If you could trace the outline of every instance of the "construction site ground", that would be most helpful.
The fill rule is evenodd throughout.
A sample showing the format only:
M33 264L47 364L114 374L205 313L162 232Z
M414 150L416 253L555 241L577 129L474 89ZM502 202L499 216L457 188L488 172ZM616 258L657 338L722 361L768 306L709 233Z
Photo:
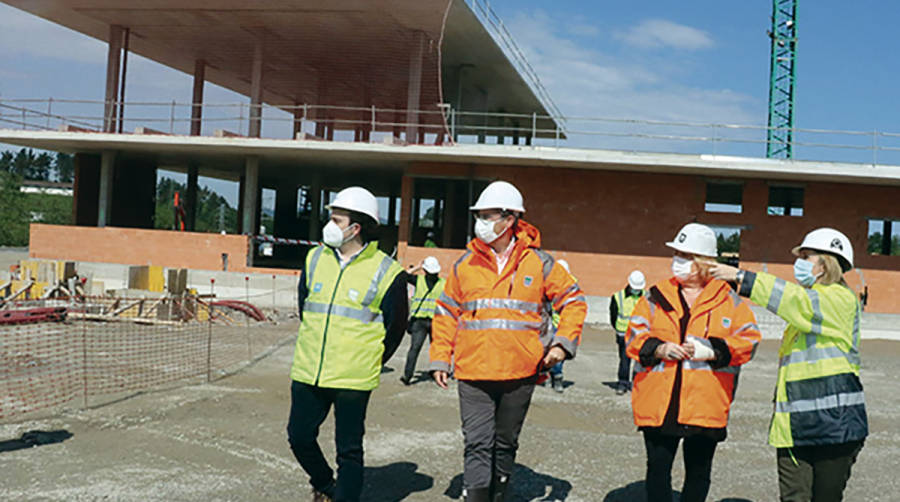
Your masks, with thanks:
M80 410L76 405L52 416L0 425L0 500L310 501L308 481L289 451L285 431L290 398L288 370L292 360L294 323L271 328L284 331L286 343L243 371L207 384L176 386L136 395L101 407ZM617 396L612 388L617 358L612 332L607 329L587 328L577 359L565 364L566 390L561 395L546 387L537 388L521 437L511 500L641 501L645 459L643 441L632 423L629 395ZM366 470L364 501L420 500L436 501L460 498L462 488L462 440L455 387L445 392L424 379L406 388L398 380L408 344L408 338L388 365L369 405L365 442ZM777 341L764 340L755 358L742 372L726 440L716 451L709 501L766 501L778 499L774 449L765 444L776 372ZM900 489L897 468L900 455L900 398L898 392L900 341L864 340L862 378L866 392L871 433L855 467L844 499L850 501L896 500ZM31 430L66 431L73 436L61 442L22 449L11 448L16 438ZM320 439L327 456L334 459L333 422L330 417L322 427ZM679 490L684 473L679 454L673 473L674 489ZM420 368L428 357L422 353Z

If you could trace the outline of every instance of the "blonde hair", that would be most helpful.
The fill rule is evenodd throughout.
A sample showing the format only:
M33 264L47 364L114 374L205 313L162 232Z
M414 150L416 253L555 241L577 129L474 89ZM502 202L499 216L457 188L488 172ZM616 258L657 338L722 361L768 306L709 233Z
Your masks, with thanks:
M824 285L829 285L837 283L847 286L847 285L843 277L843 270L837 258L830 254L816 254L823 269L823 273L817 280L818 283Z

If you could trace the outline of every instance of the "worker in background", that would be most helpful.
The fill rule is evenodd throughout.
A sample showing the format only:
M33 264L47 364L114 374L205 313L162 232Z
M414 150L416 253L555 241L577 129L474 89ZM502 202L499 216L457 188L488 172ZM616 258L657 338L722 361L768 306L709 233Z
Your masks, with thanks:
M740 367L753 357L761 334L747 302L743 302L725 281L712 278L709 269L716 265L717 241L715 233L705 225L688 223L667 246L674 249L672 277L656 284L637 302L626 333L627 355L637 361L632 396L634 422L643 433L647 459L645 485L647 501L672 501L671 472L678 445L682 440L685 471L681 502L704 501L708 493L713 459L717 443L726 439L726 428Z
M433 321L433 338L430 353L432 375L438 386L446 390L452 362L457 380L464 442L464 494L468 502L501 501L506 498L518 445L518 439L532 396L538 372L574 356L579 343L586 311L586 300L572 277L541 248L540 231L520 218L525 212L521 193L510 183L499 181L487 186L470 210L474 213L476 238L467 245L468 249L451 269ZM546 328L549 310L545 304L560 313L559 327L551 339Z
M639 299L643 296L646 283L645 277L641 271L635 270L629 274L626 287L612 295L609 305L609 315L610 323L615 331L616 341L618 348L619 359L617 379L616 395L623 395L631 389L630 375L631 361L625 351L625 335L632 312Z
M438 246L435 241L435 234L432 230L427 232L426 240L424 244L424 247L429 248L437 248Z
M564 392L564 384L563 367L564 361L560 361L549 369L549 373L551 382L552 389L558 393ZM558 329L560 318L559 313L554 310L552 313L552 323L551 325L553 337ZM556 262L561 266L571 275L570 266L566 260L561 259ZM577 281L572 275L573 281Z
M769 443L776 448L781 501L840 501L854 464L868 434L867 416L863 388L859 378L860 304L842 275L853 268L853 248L847 236L833 228L819 228L807 234L800 245L791 250L795 256L794 275L799 285L763 272L751 272L723 265L713 268L712 273L717 279L737 281L739 293L787 321L779 353L779 365L775 393L774 413L769 432Z
M407 325L408 307L406 274L396 262L379 250L372 236L378 224L378 202L369 191L359 187L350 187L340 192L329 206L330 218L322 231L324 244L309 250L298 287L301 322L291 370L291 407L287 431L291 449L299 463L309 476L313 491L313 501L356 501L360 498L363 480L363 439L366 411L371 392L378 386L381 367L397 349ZM334 409L338 474L336 479L317 442L319 428L333 405Z
M404 372L400 379L404 385L411 385L414 374L417 360L426 337L431 341L432 320L434 316L437 300L443 292L445 280L438 277L442 267L435 256L429 256L424 259L422 263L408 271L408 282L416 287L410 306L410 320L408 330L412 338L406 360ZM424 270L424 274L417 273Z

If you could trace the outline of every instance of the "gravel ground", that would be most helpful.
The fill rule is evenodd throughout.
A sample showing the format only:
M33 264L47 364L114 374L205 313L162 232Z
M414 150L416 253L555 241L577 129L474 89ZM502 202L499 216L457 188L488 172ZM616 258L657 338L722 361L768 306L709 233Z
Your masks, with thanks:
M57 416L0 425L0 500L235 500L310 500L306 477L290 454L284 430L289 408L289 368L293 351L290 342L244 371L213 383L155 390L94 409L67 409ZM568 387L563 395L538 387L521 438L512 500L641 501L645 455L642 440L632 423L629 396L616 396L611 386L617 358L611 330L588 329L578 357L564 366ZM367 423L365 501L450 500L461 496L462 444L455 389L443 392L425 380L405 388L398 380L406 349L405 343L391 362L370 402ZM774 450L765 444L776 368L776 341L764 341L755 359L743 369L727 439L717 450L709 501L765 501L778 499ZM900 448L900 429L893 418L900 415L900 398L897 394L899 341L867 340L862 348L871 434L855 468L845 496L846 501L897 500L900 484L896 475ZM58 443L16 450L16 439L30 430L66 431L73 436ZM333 459L333 423L330 417L322 427L321 440L327 455ZM683 469L678 460L672 474L674 487L682 485ZM276 328L295 331L296 324Z

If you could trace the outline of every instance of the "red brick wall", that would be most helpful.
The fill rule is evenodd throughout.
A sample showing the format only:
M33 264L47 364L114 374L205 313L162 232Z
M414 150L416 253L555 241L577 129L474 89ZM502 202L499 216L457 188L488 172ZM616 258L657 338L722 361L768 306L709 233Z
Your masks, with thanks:
M108 227L102 228L32 224L30 228L29 255L34 258L38 258L137 265L157 265L166 267L208 270L222 270L221 253L228 253L228 270L240 272L294 274L293 270L246 267L247 237L242 235L231 235Z

